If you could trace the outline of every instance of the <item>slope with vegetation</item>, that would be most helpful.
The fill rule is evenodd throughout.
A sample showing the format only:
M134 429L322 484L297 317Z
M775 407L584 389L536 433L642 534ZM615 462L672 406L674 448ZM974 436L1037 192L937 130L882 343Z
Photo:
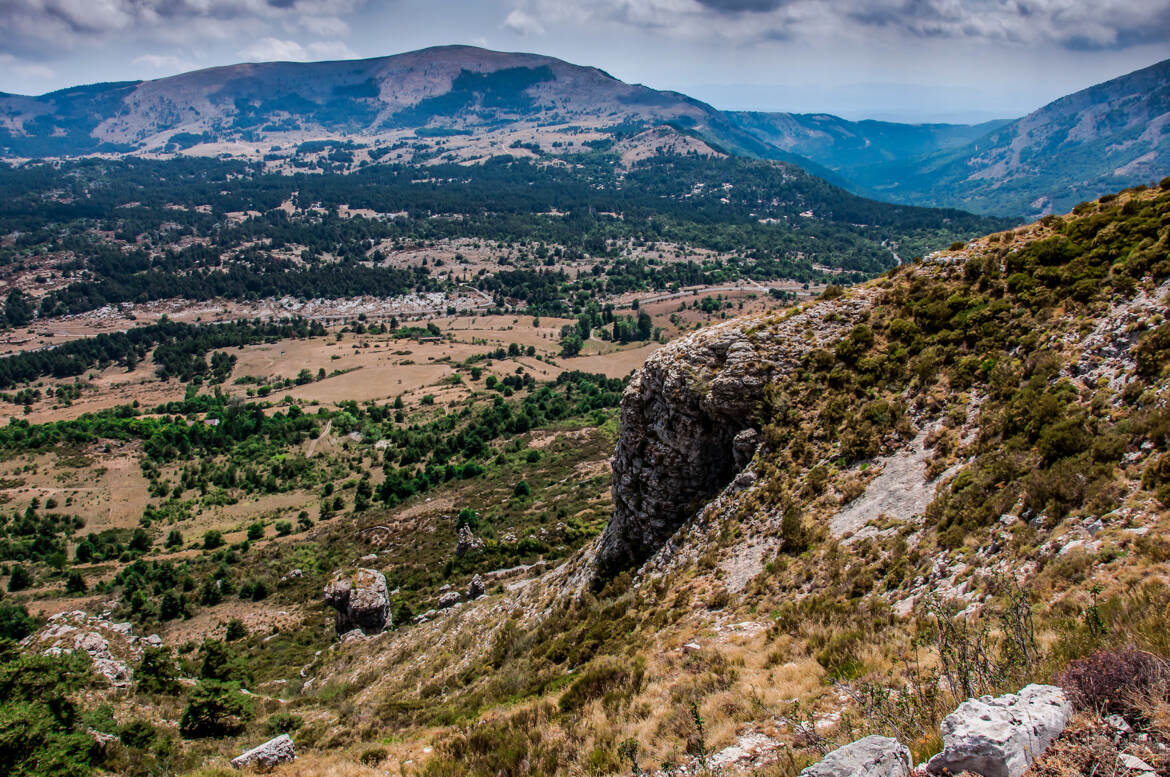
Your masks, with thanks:
M87 579L145 634L158 627L168 646L143 655L131 688L94 687L81 697L64 670L56 693L82 707L32 711L28 685L13 684L3 714L32 746L12 757L30 774L187 770L211 776L225 757L280 731L294 732L300 774L534 775L730 769L729 745L753 750L752 770L789 776L836 744L873 732L896 735L921 759L939 750L938 720L966 696L1017 689L1026 682L1057 680L1080 706L1080 717L1038 769L1057 775L1128 749L1159 770L1167 767L1166 614L1170 601L1166 513L1170 435L1164 400L1170 357L1167 312L1170 272L1170 181L1079 205L1072 213L961 244L796 309L717 324L661 349L625 391L618 431L612 419L617 385L581 374L547 387L517 386L519 403L480 395L456 411L351 406L298 417L292 408L241 409L267 430L326 420L360 433L325 474L315 465L298 475L315 489L348 478L369 503L281 538L269 538L263 522L250 540L179 538L173 558L156 547L172 517L156 515L100 574ZM334 572L361 564L387 574L396 628L368 638L335 643L320 589ZM195 394L187 405L124 419L126 426L172 423L177 451L183 413L221 412L213 395ZM696 480L664 451L708 444L721 477ZM487 580L487 597L429 614L444 585L459 591L476 572ZM49 553L30 563L34 579L57 581L66 600L74 563ZM290 620L259 626L232 625L233 600L261 610L273 599ZM89 728L120 736L64 770L52 768ZM673 483L671 526L639 525L646 504ZM602 533L606 478L593 466L617 442L612 520ZM77 529L34 508L5 525L40 526L51 539ZM37 628L21 610L19 590L0 604L9 636ZM1103 736L1102 704L1145 738ZM219 488L216 472L176 472L184 491ZM378 475L362 477L373 440L390 436ZM452 553L459 526L486 537L483 547ZM605 554L612 540L636 535L644 541L637 554ZM239 425L228 420L186 436L214 441ZM27 683L23 659L10 652L3 670ZM274 464L286 440L269 432L263 442ZM212 461L228 463L237 452L226 439ZM37 438L15 426L12 445ZM162 613L167 596L189 609Z

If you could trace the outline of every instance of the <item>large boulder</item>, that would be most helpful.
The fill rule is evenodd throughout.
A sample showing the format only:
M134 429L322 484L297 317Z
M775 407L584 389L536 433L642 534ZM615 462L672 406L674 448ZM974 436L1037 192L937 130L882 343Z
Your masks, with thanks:
M281 764L292 762L296 756L294 744L289 734L283 734L242 754L231 760L231 765L237 769L249 768L257 771L266 772Z
M358 628L365 634L376 634L392 626L388 587L385 577L382 573L369 569L359 568L351 575L338 574L324 589L325 603L337 610L336 623L338 634L344 634Z
M966 771L986 777L1020 777L1062 732L1072 714L1072 706L1062 689L1054 686L1031 684L1015 694L967 700L943 720L940 726L945 749L928 761L927 770L931 775L956 774Z
M821 761L804 769L800 777L905 777L910 774L913 764L909 749L893 738L871 735L832 751Z

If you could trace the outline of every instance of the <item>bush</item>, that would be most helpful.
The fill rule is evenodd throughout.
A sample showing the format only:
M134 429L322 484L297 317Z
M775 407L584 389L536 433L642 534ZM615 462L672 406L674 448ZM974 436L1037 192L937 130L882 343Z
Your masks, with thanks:
M68 574L65 587L66 593L75 594L87 592L87 586L82 575L79 571L74 570Z
M513 491L514 496L522 498L530 495L530 487L528 483L522 480L515 484Z
M75 654L49 657L21 655L6 651L0 653L0 763L4 774L14 777L84 777L90 774L94 741L84 730L74 698L86 685L90 677L90 661L88 656Z
M125 746L138 749L147 749L154 743L157 733L154 727L148 722L141 720L134 720L122 726L118 732L119 739Z
M559 704L561 710L565 712L579 710L594 699L602 699L606 707L611 708L628 699L641 690L644 677L644 663L640 657L632 661L606 656L597 660L585 668L581 674L560 699Z
M256 522L248 526L247 531L247 540L258 540L263 538L265 533L265 528L263 522Z
M251 679L250 671L244 661L233 649L223 642L212 640L205 640L200 648L200 677L204 679L243 684L247 684Z
M1139 718L1138 706L1142 698L1148 696L1151 692L1166 696L1170 679L1166 662L1149 652L1133 649L1098 651L1083 659L1072 662L1057 678L1057 682L1068 694L1070 699L1077 708L1103 714L1116 713L1131 719Z
M141 693L172 695L178 693L180 686L178 680L178 668L169 648L161 647L147 647L144 651L142 660L137 667L134 674L136 685L136 690Z
M290 733L295 731L303 726L303 719L299 716L284 712L278 712L270 716L267 720L265 724L268 733L275 737L281 734Z
M226 623L225 634L225 640L230 642L245 638L248 634L247 628L241 620L237 618L233 618Z
M217 530L210 530L204 533L203 540L203 548L207 550L212 550L221 547L225 544L221 532Z
M32 574L23 565L15 564L12 568L8 585L8 591L13 592L24 590L31 586L33 581Z
M6 639L18 641L30 634L36 627L36 623L30 616L24 605L9 601L0 601L0 640Z
M287 536L291 534L293 529L292 523L288 521L277 521L274 526L276 532L278 536Z
M235 683L206 679L201 681L190 692L187 705L180 718L180 733L186 738L215 738L240 733L254 714L252 700L243 694Z

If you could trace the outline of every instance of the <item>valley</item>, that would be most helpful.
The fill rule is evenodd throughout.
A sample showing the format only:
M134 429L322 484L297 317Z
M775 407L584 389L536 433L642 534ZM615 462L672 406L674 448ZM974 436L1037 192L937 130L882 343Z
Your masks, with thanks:
M549 57L452 45L370 60L240 65L0 100L0 540L0 765L15 777L155 776L438 777L926 777L1149 777L1170 772L1170 178L1164 177L1160 64L1017 119L976 126L849 122L828 115L727 111ZM1020 141L1066 143L1046 131L1073 118L1078 149L1026 151ZM1131 179L1093 170L1141 151ZM1006 173L991 181L974 158Z

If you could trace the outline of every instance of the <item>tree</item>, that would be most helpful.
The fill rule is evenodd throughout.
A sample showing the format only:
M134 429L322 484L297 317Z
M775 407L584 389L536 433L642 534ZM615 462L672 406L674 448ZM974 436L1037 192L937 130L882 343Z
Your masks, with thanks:
M207 639L203 642L200 648L200 678L205 679L236 683L242 685L247 684L252 678L244 660L229 646L225 642Z
M72 594L77 594L87 592L87 587L84 578L79 571L73 570L68 575L65 588L66 592Z
M137 691L141 693L152 693L172 695L179 691L178 670L175 660L169 648L161 647L146 647L142 659L135 670L134 676Z
M171 549L180 548L183 544L183 537L181 531L177 529L172 529L168 534L165 544L166 549Z
M8 584L8 591L15 592L27 589L32 584L33 580L32 574L22 565L18 564L14 564L11 570L11 574Z
M80 724L78 707L72 698L89 682L91 661L87 655L81 652L56 656L22 655L10 649L0 652L0 764L4 764L4 773L13 777L84 777L90 774L94 742Z
M187 738L215 738L240 733L254 714L252 700L243 694L237 684L219 680L203 679L188 694L188 703L180 719L180 733Z
M579 354L584 344L579 334L574 332L567 335L560 341L561 349L561 356L566 358L575 356Z
M0 640L8 639L14 641L19 641L31 633L36 627L36 623L31 617L23 604L5 600L0 600Z
M218 548L224 545L224 541L221 532L217 530L209 530L203 534L203 545L204 549L210 550Z

